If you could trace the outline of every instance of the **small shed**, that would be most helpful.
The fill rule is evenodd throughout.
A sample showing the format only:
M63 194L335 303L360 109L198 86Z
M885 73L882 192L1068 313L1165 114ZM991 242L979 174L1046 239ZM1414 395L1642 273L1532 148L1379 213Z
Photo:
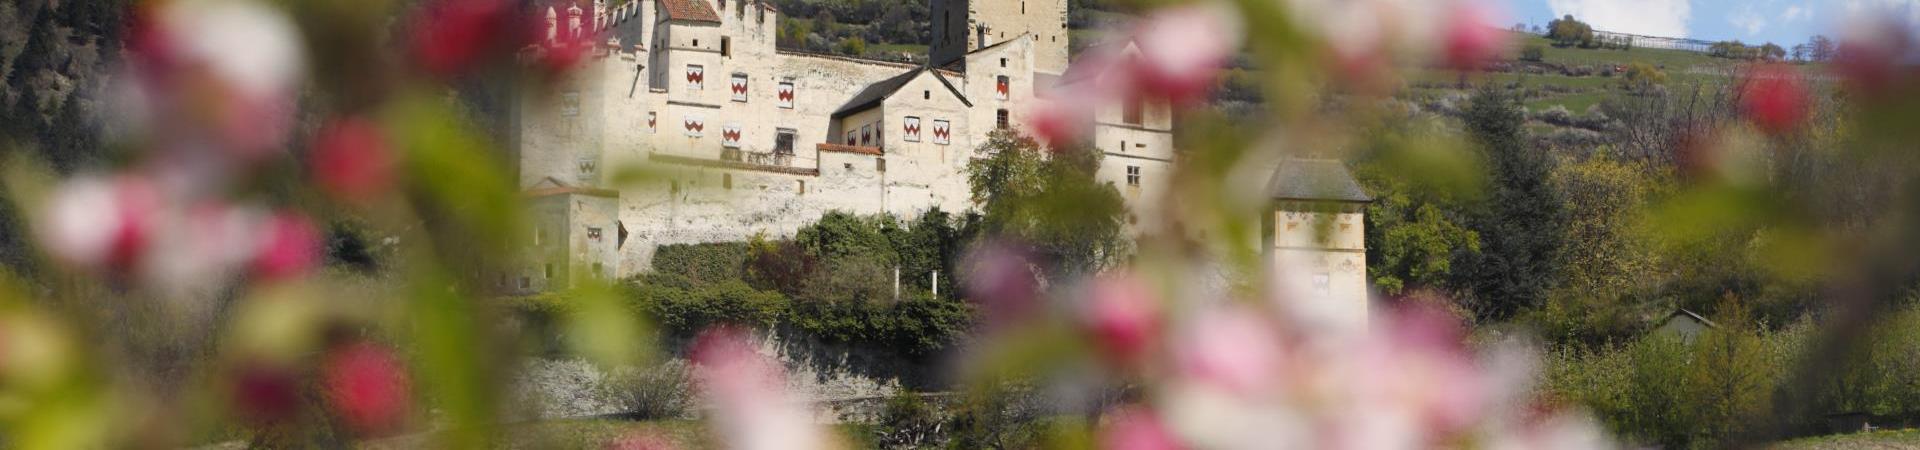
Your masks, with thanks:
M1718 327L1715 323L1701 315L1684 308L1680 308L1664 318L1658 326L1653 330L1656 335L1677 335L1687 340L1691 340L1703 331Z

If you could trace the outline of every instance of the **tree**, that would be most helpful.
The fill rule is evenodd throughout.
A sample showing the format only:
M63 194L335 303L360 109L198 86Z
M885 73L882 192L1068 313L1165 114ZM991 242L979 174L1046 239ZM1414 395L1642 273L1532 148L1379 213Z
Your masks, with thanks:
M1664 84L1667 80L1667 75L1651 64L1636 61L1628 65L1622 80L1623 87L1631 91L1640 92L1649 92L1656 86Z
M1579 21L1569 14L1560 19L1549 22L1547 37L1555 42L1555 45L1563 47L1577 45L1584 47L1592 47L1594 43L1594 33L1590 25Z
M1544 49L1538 45L1529 44L1524 47L1521 52L1520 59L1525 61L1536 62L1541 62L1544 58Z
M846 55L855 56L865 55L867 46L865 39L858 37L851 37L846 39L842 40L838 48L839 52Z
M1538 304L1555 282L1554 262L1557 256L1563 214L1550 180L1553 164L1551 157L1528 143L1523 112L1517 98L1491 83L1478 91L1463 114L1468 135L1480 148L1489 169L1490 191L1485 203L1470 216L1470 227L1482 238L1482 253L1469 264L1475 314L1482 318L1503 319Z
M1776 61L1785 59L1786 55L1786 51L1780 46L1771 42L1767 42L1758 49L1759 57Z
M1553 172L1554 191L1567 214L1560 241L1561 249L1554 264L1559 272L1555 277L1561 283L1549 298L1549 306L1539 322L1546 337L1596 345L1626 337L1635 330L1643 313L1632 300L1636 294L1654 283L1659 261L1643 234L1637 231L1638 211L1647 206L1656 189L1655 182L1634 166L1618 162L1606 154L1599 154L1577 163L1559 165Z
M1117 189L1110 183L1099 182L1093 177L1101 158L1097 150L1080 146L1057 148L1048 153L1033 139L1008 130L996 130L980 150L988 157L971 161L966 169L972 194L981 211L981 231L988 236L1016 240L1032 247L1044 266L1054 270L1049 275L1068 276L1095 272L1120 261L1128 250L1128 242L1123 235L1125 204Z
M1835 56L1836 46L1831 39L1823 35L1813 35L1809 40L1807 44L1808 48L1808 56L1811 61L1820 62L1829 61Z

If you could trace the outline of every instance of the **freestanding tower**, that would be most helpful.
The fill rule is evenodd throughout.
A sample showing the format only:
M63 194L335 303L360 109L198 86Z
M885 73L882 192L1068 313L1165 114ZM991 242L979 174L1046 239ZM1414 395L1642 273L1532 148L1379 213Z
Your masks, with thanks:
M1328 159L1290 159L1281 160L1268 184L1268 192L1272 199L1272 210L1263 223L1265 248L1278 278L1298 298L1287 298L1295 310L1319 324L1352 330L1365 328L1371 305L1367 288L1364 231L1364 207L1373 200L1352 176L1341 161Z

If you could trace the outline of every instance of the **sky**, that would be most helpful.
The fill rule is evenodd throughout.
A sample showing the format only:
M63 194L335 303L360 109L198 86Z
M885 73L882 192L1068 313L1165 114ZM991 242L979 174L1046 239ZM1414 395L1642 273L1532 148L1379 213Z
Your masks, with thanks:
M1738 40L1749 43L1773 42L1789 48L1817 34L1838 38L1848 22L1863 17L1885 17L1899 19L1910 27L1920 25L1920 0L1525 0L1495 0L1503 4L1511 22L1545 26L1549 20L1569 14L1599 30L1658 36L1683 37L1713 41Z

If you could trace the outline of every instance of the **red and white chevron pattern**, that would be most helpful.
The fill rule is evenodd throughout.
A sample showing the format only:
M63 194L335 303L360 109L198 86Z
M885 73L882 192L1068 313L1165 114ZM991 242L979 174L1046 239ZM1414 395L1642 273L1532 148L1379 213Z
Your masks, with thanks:
M731 79L730 85L730 89L733 101L743 102L747 101L748 85L748 81L746 77L742 76L736 76Z
M1008 78L1002 77L998 79L996 86L996 98L1000 100L1008 100L1010 93L1010 88Z
M657 131L657 112L649 111L646 122L648 128L650 132Z
M790 109L794 107L794 102L795 96L793 83L788 82L784 82L779 85L777 96L780 107Z
M935 144L948 145L951 141L950 122L943 120L934 120L932 131Z
M920 119L916 117L907 117L903 122L903 139L908 142L920 142L921 127Z
M686 78L691 89L701 89L704 82L704 68L693 66L687 66Z
M683 125L687 136L698 137L702 136L704 132L704 119L699 117L689 116L683 120Z
M723 147L734 148L740 147L740 141L742 133L738 124L729 124L722 127L722 143Z

